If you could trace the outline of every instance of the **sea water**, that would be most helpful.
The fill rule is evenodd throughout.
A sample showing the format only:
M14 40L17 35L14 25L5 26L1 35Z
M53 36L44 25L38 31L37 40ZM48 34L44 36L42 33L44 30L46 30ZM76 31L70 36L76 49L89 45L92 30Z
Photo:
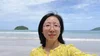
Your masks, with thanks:
M93 31L79 30L67 30L63 32L63 38L66 40L71 40L76 41L74 40L79 41L100 41L100 31ZM39 37L38 36L38 32L37 31L29 30L31 31L25 30L7 30L3 31L4 30L0 31L0 39L38 39Z
M69 30L65 31L63 35L65 36L63 36L65 39L66 40L79 41L100 41L100 31L94 31L82 30Z

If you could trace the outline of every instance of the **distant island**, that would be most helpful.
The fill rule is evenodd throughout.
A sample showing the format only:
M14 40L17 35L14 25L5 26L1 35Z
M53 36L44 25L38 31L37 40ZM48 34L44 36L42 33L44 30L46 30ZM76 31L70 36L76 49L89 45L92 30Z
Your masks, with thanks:
M13 29L15 30L27 30L29 29L25 26L18 26Z
M97 28L91 29L94 31L100 31L100 27L95 27Z

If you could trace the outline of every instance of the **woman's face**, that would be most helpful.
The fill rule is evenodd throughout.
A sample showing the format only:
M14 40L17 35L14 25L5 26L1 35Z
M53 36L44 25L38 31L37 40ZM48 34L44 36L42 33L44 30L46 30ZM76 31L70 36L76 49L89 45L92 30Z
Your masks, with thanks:
M58 17L52 16L51 16L47 18L43 25L43 32L42 32L44 36L46 39L47 40L54 41L58 39L60 32L60 23L58 19L56 18Z

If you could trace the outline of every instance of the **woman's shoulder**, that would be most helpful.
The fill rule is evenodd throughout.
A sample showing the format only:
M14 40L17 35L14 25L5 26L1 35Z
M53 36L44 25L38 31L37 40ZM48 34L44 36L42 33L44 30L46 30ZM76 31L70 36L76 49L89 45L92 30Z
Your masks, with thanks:
M72 44L65 44L67 48L68 47L76 47Z
M68 48L75 47L73 44L63 44L60 46Z
M81 51L72 44L62 44L61 46L61 50L62 49L66 50L70 52L75 51Z
M34 47L30 53L30 56L37 56L35 55L39 56L43 55L43 51L42 46L38 46L40 47L35 48Z
M76 48L74 44L64 44L65 48L63 49L66 49L71 52L74 51L79 51L80 53L80 51L77 47Z
M41 52L42 54L42 47L41 46L36 48L35 49L34 47L30 53L30 56L40 55L39 56L40 56Z
M66 51L74 47L76 47L72 44L61 44L57 49L63 50L67 50Z
M40 47L34 48L33 47L32 52L40 51L42 48L42 46L38 46Z

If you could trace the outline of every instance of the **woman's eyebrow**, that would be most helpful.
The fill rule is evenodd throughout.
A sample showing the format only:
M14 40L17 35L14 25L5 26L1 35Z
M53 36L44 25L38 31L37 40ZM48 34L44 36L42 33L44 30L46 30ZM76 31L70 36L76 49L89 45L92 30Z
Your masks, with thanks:
M53 22L53 24L60 24L57 22ZM46 25L48 23L51 24L51 22L45 22Z
M43 24L45 24L49 23L50 25L50 22L46 22Z

